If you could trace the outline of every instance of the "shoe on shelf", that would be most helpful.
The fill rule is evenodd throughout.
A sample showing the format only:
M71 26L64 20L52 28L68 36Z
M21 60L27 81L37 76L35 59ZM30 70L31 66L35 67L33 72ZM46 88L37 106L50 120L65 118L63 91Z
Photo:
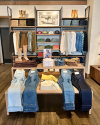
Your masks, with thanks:
M23 45L23 49L24 57L23 61L28 61L29 59L27 57L27 45Z
M15 61L22 61L22 48L19 48L18 53L18 58L15 59Z
M75 16L76 19L78 16L78 10L74 10Z
M22 18L22 10L19 10L19 18Z
M72 15L71 15L73 19L74 17L74 10L72 10Z

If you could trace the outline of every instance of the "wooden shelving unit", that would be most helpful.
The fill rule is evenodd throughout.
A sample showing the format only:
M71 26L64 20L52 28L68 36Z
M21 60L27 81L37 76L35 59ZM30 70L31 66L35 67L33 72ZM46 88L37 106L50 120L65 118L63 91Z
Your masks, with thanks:
M11 20L21 20L32 19L36 19L34 18L11 18Z
M88 27L84 25L85 26L80 26L82 25L78 26L62 26L62 28L75 28L78 27L76 28L84 27Z
M88 19L88 17L80 17L76 18L68 17L63 17L62 20L75 20L76 19L81 20Z
M44 44L49 43L49 44L52 43L61 43L59 42L36 42L39 43L46 43Z
M35 26L11 26L11 28L35 28Z

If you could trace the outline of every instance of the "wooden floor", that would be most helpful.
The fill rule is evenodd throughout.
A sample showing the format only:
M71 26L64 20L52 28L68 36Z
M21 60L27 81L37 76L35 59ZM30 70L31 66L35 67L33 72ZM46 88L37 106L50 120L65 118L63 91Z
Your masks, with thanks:
M62 106L63 106L62 101L62 95L38 95L39 111L40 112L34 113L21 113L23 112L12 113L11 112L9 116L6 115L6 108L5 97L5 93L6 89L10 86L11 78L11 66L10 64L6 64L4 65L0 65L0 125L100 125L100 86L96 83L90 78L86 79L86 81L90 86L94 93L93 99L92 114L90 115L89 116L88 112L81 112L76 109L75 111L69 112L63 111ZM79 97L76 97L76 104L77 102L77 98ZM77 106L76 107L77 109Z

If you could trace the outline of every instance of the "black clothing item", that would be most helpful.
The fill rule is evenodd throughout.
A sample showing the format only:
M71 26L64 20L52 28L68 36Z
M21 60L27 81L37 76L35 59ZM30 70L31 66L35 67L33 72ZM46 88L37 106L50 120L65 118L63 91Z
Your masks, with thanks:
M52 52L52 56L60 56L59 52Z
M46 42L50 42L50 39L48 38L47 37Z
M83 51L86 51L87 53L88 49L88 39L87 34L88 33L84 32L84 40L83 47Z
M85 83L84 77L81 71L80 70L79 74L74 73L76 72L72 73L71 79L72 81L72 85L76 87L79 91L79 95L78 108L82 111L89 111L91 109L92 103L92 93L90 88L86 82Z
M35 26L35 19L27 19L26 22L26 26Z
M13 38L13 32L10 33L9 42L9 52L14 53L14 49Z
M43 69L37 69L38 72L43 72Z

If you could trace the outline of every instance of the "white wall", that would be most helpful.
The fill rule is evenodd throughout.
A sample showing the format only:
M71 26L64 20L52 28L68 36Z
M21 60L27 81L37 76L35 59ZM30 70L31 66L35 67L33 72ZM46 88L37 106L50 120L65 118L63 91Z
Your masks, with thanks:
M86 71L88 75L90 72L90 65L100 65L100 56L98 55L100 52L100 43L99 45L100 41L100 0L87 0L87 5L90 5L90 11L91 9L90 14L90 20L89 24L90 22L89 31L89 36L88 34L89 38L89 50L87 55L86 64Z
M36 5L32 6L34 5L7 5L12 9L13 15L12 13L12 17L19 17L19 10L26 10L26 12L28 15L28 17L34 17L34 6L35 6L38 11L39 10L58 10L63 6L63 17L71 17L71 13L72 9L78 9L78 13L79 17L84 17L85 15L85 8L88 6L84 5ZM4 16L5 15L6 17L7 13L7 6L5 5L0 5L0 16Z

